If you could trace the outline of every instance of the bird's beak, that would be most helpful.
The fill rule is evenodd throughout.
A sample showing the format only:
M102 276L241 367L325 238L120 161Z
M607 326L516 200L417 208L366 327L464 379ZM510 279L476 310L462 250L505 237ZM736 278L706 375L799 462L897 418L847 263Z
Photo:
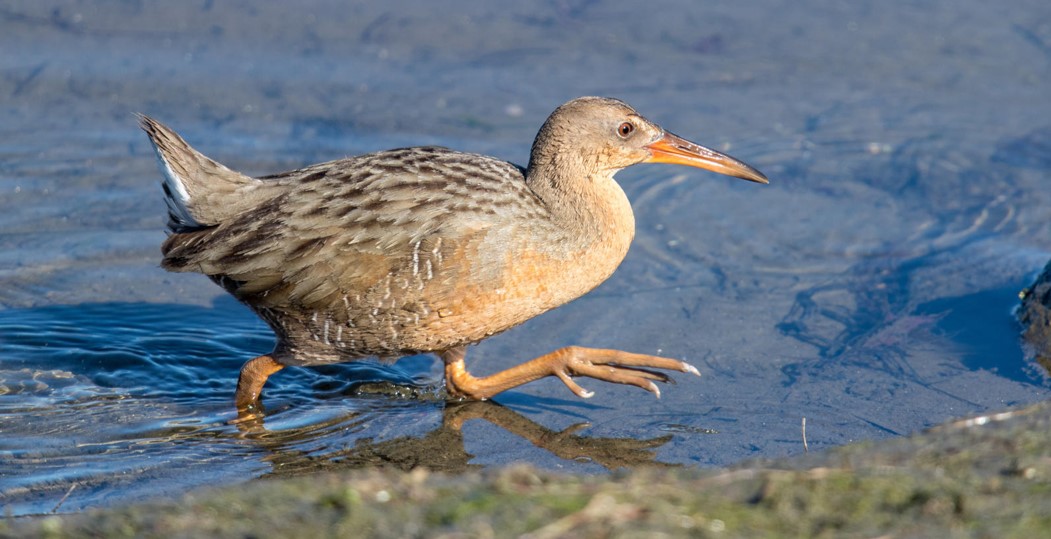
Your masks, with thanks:
M651 157L643 161L649 163L668 163L685 165L709 170L717 173L765 184L769 183L765 175L749 165L730 156L691 142L669 132L665 132L661 138L645 147L651 151Z

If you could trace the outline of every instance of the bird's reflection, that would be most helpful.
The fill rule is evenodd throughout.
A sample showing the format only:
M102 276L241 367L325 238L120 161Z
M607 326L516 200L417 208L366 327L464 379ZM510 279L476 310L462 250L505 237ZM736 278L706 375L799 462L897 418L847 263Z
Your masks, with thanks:
M353 447L343 448L327 453L307 452L290 449L284 437L269 436L264 423L265 417L260 409L254 413L242 412L236 423L242 433L271 452L265 459L273 466L268 476L290 476L319 472L381 466L406 471L420 467L435 471L458 473L482 467L471 463L474 456L466 451L463 427L469 420L481 419L503 429L562 459L577 462L592 462L611 470L645 465L672 466L657 460L656 449L673 439L671 434L649 439L591 437L579 434L589 424L577 423L559 431L549 429L506 407L491 401L445 402L440 426L422 436L405 436L377 442L370 438L359 438Z

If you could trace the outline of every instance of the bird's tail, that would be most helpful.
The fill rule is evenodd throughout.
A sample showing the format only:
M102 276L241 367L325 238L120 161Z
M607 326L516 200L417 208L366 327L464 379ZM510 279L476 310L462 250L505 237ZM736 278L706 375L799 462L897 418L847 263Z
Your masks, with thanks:
M164 179L163 186L169 216L168 227L174 232L183 232L219 224L236 212L240 205L238 194L258 181L228 168L195 150L170 128L145 115L139 115L140 124L153 144Z

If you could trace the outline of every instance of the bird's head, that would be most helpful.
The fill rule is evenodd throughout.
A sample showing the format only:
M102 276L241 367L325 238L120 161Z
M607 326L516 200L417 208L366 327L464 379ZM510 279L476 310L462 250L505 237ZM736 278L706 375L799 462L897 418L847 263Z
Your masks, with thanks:
M760 183L768 183L766 177L756 169L730 156L689 141L667 131L639 114L624 102L612 98L582 97L568 102L557 108L547 119L534 142L529 167L581 168L585 171L613 172L637 163L665 163L680 164L705 169L722 174Z

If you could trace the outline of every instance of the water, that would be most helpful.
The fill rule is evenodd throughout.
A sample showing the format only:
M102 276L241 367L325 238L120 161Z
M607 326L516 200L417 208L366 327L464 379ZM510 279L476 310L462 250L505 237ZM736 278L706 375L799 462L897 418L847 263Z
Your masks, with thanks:
M1051 8L1044 2L764 2L744 6L665 2L640 11L634 1L568 2L510 8L481 2L400 2L354 7L341 2L160 4L7 3L0 11L0 139L0 506L10 515L72 511L182 493L193 487L339 468L427 466L452 472L520 461L581 474L646 463L709 466L802 453L801 419L806 416L810 450L908 434L950 418L1049 398L1049 380L1021 351L1011 313L1020 290L1051 254L1051 193L1045 188L1051 168ZM168 274L157 268L164 210L153 156L132 114L145 112L177 128L194 146L234 168L256 175L397 145L438 144L524 162L535 130L555 105L588 93L621 97L670 130L744 159L772 178L768 187L669 166L638 166L617 175L637 210L637 240L612 279L588 296L470 349L467 366L478 374L491 373L568 344L608 347L688 359L704 377L676 376L659 401L638 389L580 380L596 397L578 400L553 378L524 386L486 403L447 406L440 397L441 368L430 358L281 371L267 385L265 423L238 423L230 401L239 365L273 345L266 327L202 276Z

